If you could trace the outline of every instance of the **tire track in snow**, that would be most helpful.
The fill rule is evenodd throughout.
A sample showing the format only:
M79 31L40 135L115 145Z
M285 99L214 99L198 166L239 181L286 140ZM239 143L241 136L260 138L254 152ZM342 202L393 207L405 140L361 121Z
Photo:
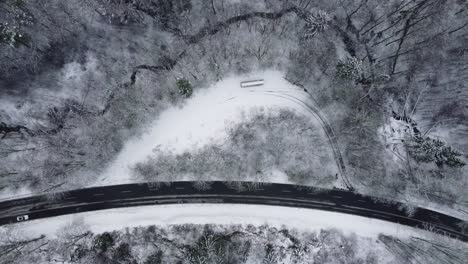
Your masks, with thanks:
M334 158L340 173L342 179L344 184L347 189L352 191L354 189L346 173L346 169L342 155L340 149L339 149L337 140L332 128L325 118L320 112L320 110L316 107L308 104L302 100L288 93L280 91L259 91L249 90L252 92L258 93L262 93L269 96L273 96L281 98L294 102L299 105L303 107L317 119L322 127L329 141L332 148Z

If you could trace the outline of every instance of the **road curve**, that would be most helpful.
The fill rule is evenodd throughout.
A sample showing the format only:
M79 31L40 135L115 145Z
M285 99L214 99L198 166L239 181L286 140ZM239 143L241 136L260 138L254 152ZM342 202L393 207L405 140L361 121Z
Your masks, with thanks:
M315 209L367 217L423 229L430 227L429 230L445 234L468 243L468 232L462 229L463 224L468 225L468 223L448 215L422 208L418 208L412 216L408 217L402 208L402 204L397 202L380 202L369 196L364 196L345 190L330 190L294 185L282 184L235 182L204 182L202 189L198 182L172 182L170 183L145 183L105 186L74 190L56 194L54 199L49 199L44 195L35 196L0 202L0 225L12 224L17 222L17 216L28 215L30 220L89 211L136 206L166 204L191 203L215 203L250 204L293 207Z

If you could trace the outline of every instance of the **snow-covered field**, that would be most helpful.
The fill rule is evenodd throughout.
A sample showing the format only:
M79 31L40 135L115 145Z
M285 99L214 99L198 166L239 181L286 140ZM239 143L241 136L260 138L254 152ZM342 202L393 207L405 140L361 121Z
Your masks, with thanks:
M174 205L144 206L119 209L114 209L68 215L32 221L13 225L22 233L34 236L43 234L47 236L54 236L61 227L75 220L82 219L92 232L97 233L121 229L128 227L155 225L164 226L189 223L194 224L248 224L259 225L268 224L269 226L294 228L305 231L313 231L330 228L335 228L347 233L355 233L363 237L376 238L381 233L402 238L413 236L421 237L434 235L425 231L388 222L369 218L338 213L317 210L271 206L228 204L178 204Z
M141 137L131 139L125 145L123 149L112 163L93 185L100 186L133 182L130 168L138 162L143 161L151 155L156 147L161 151L170 150L175 154L215 143L222 143L227 136L226 128L239 123L248 118L250 109L262 108L266 111L279 108L290 108L311 117L311 122L315 122L318 128L320 123L307 111L304 105L296 100L310 101L308 95L300 88L295 86L283 79L283 74L278 71L264 71L238 76L229 77L205 89L198 90L182 107L174 107L163 112L153 123ZM264 85L246 88L241 88L240 84L242 81L264 79ZM279 182L284 182L280 178Z

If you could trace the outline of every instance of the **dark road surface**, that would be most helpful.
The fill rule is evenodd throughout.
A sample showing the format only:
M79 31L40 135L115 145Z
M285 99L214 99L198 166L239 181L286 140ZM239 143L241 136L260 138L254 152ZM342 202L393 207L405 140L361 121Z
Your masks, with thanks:
M210 189L204 190L194 187L194 182L152 183L118 185L75 190L58 194L58 199L51 200L44 196L36 196L0 202L0 225L4 225L17 222L17 216L26 215L31 220L76 213L106 209L148 205L187 203L216 203L249 204L283 206L316 209L368 217L423 229L429 227L434 232L440 232L468 243L468 233L461 228L462 220L427 209L419 208L413 216L408 217L401 208L400 203L385 203L376 201L370 197L360 195L344 190L326 190L301 186L281 184L261 184L254 188L246 183L242 183L243 190L239 190L237 183L209 182Z

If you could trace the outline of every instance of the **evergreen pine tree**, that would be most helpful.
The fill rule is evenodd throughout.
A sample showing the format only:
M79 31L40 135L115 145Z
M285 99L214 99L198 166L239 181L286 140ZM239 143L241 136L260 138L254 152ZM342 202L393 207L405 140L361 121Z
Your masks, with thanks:
M184 96L188 98L189 97L192 95L193 91L191 83L186 79L180 79L176 81L176 84L179 90L179 93Z
M336 76L343 79L358 80L362 77L363 70L362 67L362 61L355 57L350 57L345 60L340 60L336 67Z
M409 147L409 152L412 157L418 162L429 163L433 162L440 168L444 166L455 167L462 167L466 164L459 158L462 154L458 151L447 145L442 141L438 139L432 139L428 137L424 138L418 137L414 140L414 144Z

